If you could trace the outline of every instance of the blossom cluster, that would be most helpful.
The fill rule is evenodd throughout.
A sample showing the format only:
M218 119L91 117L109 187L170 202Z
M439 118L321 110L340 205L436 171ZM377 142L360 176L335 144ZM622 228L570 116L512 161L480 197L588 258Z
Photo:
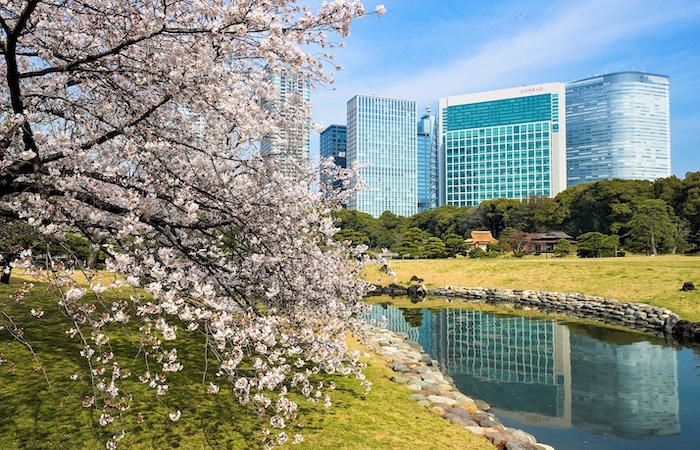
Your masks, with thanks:
M281 173L258 153L258 143L281 126L292 128L309 121L309 108L293 104L276 109L267 107L277 97L269 78L283 69L300 74L314 83L331 82L323 63L334 60L330 50L338 46L328 35L348 35L351 21L368 13L359 1L327 1L314 13L301 2L281 0L171 1L84 0L76 3L27 0L0 4L2 52L0 102L0 208L5 216L20 220L53 239L61 240L67 232L80 233L109 255L105 272L86 271L78 277L76 261L45 260L39 265L28 250L6 267L21 268L51 284L59 295L56 306L66 317L66 334L75 341L86 370L70 377L79 383L89 379L91 386L81 400L83 407L95 409L101 426L112 430L133 407L127 380L141 381L159 396L168 396L174 372L191 369L180 358L177 345L188 336L206 336L206 356L214 360L214 373L206 373L203 390L217 396L226 382L242 403L251 404L270 426L263 434L266 446L302 441L301 435L288 436L283 430L298 420L298 407L288 394L298 391L308 400L330 408L332 387L319 382L318 373L340 374L364 380L360 358L345 347L346 331L361 332L362 297L369 286L358 278L367 259L363 248L335 241L332 214L345 199L350 174L323 161L320 169L326 173L317 189L318 169L297 163L293 177ZM139 364L112 345L117 332L133 331ZM27 301L28 311L39 321L48 311ZM180 405L167 405L172 422L185 416ZM30 285L17 290L17 305L29 298ZM117 429L106 447L115 448L125 434ZM386 10L380 5L373 12L381 16ZM285 107L297 113L283 115Z

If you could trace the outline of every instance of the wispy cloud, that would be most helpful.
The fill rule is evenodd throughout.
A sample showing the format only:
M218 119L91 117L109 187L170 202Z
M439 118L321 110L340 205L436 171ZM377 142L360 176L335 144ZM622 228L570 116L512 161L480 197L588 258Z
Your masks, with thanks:
M462 56L454 52L446 59L454 62L426 70L413 76L408 76L396 84L389 82L386 91L388 96L404 96L411 93L420 95L419 102L429 102L439 97L483 90L503 88L525 84L550 81L551 77L563 72L570 72L565 66L578 66L590 60L605 59L605 55L624 53L626 47L641 35L648 35L666 24L685 19L691 14L697 16L700 12L700 5L694 3L687 7L670 8L659 2L654 11L649 11L646 1L630 2L615 2L597 0L586 2L577 2L557 7L536 18L530 18L533 25L511 34L506 30L494 30L493 39L485 42L476 53ZM587 71L574 76L580 78L589 75L591 71L604 71L605 67L590 67ZM558 78L553 81L572 81ZM416 93L417 85L422 88Z
M314 92L314 120L328 124L346 122L346 101L358 93L417 100L419 109L446 96L553 81L571 81L607 71L646 70L671 76L672 128L687 149L674 143L674 167L683 160L697 160L689 142L693 136L700 142L700 129L691 126L694 119L680 120L681 116L691 118L700 116L696 85L700 74L700 56L696 50L700 38L700 3L696 0L624 0L567 0L555 2L548 0L515 1L500 0L495 8L491 2L466 2L462 0L443 0L426 8L424 0L383 0L388 9L387 15L378 20L371 18L362 21L354 28L346 49L339 50L337 62L348 69L336 77L337 81L331 90L322 88Z

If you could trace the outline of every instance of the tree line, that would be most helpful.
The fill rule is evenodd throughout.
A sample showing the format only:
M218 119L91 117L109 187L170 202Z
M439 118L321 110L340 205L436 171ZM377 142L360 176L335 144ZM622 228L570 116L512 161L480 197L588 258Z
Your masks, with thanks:
M697 251L700 240L700 172L692 172L683 179L673 176L652 181L613 179L581 184L570 187L553 198L531 197L523 200L505 199L487 200L475 207L458 207L447 205L408 217L398 216L386 210L378 219L366 213L344 209L336 213L337 225L340 229L335 238L366 245L375 250L386 248L401 254L426 257L444 257L467 252L462 243L473 230L489 230L499 241L500 249L520 253L528 233L562 230L579 240L578 250L579 256L614 256L624 249L631 252L653 254Z

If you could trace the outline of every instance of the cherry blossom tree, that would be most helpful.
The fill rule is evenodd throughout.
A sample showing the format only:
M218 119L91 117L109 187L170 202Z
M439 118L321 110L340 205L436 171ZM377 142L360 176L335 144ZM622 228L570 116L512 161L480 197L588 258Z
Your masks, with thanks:
M347 37L351 21L367 14L360 1L325 1L315 13L295 0L0 0L0 78L0 213L9 220L19 220L54 238L77 232L100 244L110 255L106 269L118 276L110 281L102 273L87 272L88 285L77 283L73 265L48 258L39 268L28 252L12 264L50 282L59 294L57 305L66 315L68 335L78 341L92 387L82 400L85 407L95 408L101 425L116 431L107 448L116 447L120 419L132 405L123 380L137 378L161 395L168 392L169 373L186 370L172 341L184 332L207 335L207 354L216 361L216 376L204 381L213 395L225 384L270 423L264 439L268 446L288 440L284 427L295 422L298 407L287 395L293 391L330 405L327 389L311 382L313 374L338 372L364 379L357 353L349 353L344 340L347 330L360 331L361 298L368 287L357 276L365 261L362 250L332 239L337 230L330 215L343 199L331 186L309 189L316 175L300 166L301 176L291 179L278 173L257 155L257 143L276 129L309 120L310 109L291 96L288 105L272 109L265 106L276 97L269 76L282 70L302 74L315 84L331 82L335 36ZM139 332L137 352L147 370L132 375L127 364L135 356L115 354L109 340L124 324ZM31 348L31 343L0 306L0 326ZM38 319L42 316L25 285L15 297ZM106 293L114 288L123 292L116 301ZM181 412L173 407L169 418L179 420Z

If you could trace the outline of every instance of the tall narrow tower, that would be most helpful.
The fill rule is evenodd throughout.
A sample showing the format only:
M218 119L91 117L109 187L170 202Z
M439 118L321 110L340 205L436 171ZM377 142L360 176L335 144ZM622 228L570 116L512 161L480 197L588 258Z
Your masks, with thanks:
M310 124L310 118L308 108L310 101L310 84L308 79L301 74L293 74L283 70L272 75L270 80L276 90L276 99L267 105L279 123L273 133L265 137L261 143L261 155L269 159L271 164L275 164L279 170L288 175L294 175L297 168L306 166L309 160Z
M437 183L438 169L436 141L435 137L436 133L436 123L435 116L431 115L431 110L429 105L425 112L418 121L417 128L417 175L418 185L417 189L418 201L418 212L422 212L434 209L437 205Z
M417 190L417 129L416 101L357 95L347 102L347 162L350 167L359 167L360 180L368 188L357 192L348 201L348 208L368 213L378 218L385 211L390 211L395 214L407 217L416 214L418 201Z

